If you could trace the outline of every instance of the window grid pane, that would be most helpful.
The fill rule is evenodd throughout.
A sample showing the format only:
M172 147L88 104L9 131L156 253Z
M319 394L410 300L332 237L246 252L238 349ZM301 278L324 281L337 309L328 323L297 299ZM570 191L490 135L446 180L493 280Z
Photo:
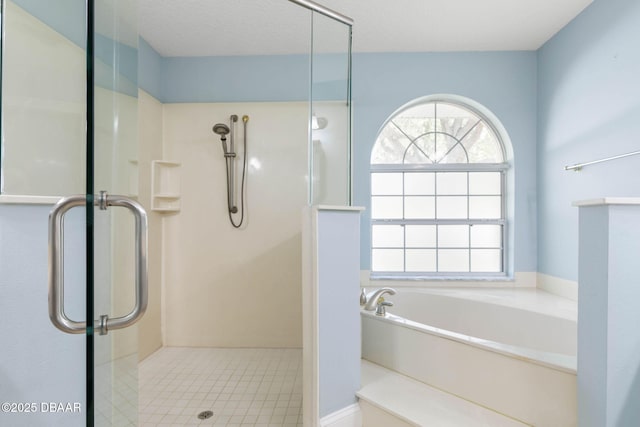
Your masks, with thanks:
M405 247L410 248L437 248L437 226L433 225L405 225Z
M502 247L503 235L503 227L500 225L475 224L470 227L470 247L479 249L500 248Z
M500 219L502 216L502 196L470 196L468 205L469 211L469 217L475 219Z
M404 249L372 249L372 270L375 271L401 272L405 271L404 266Z
M405 196L404 200L405 202L405 210L404 219L430 219L435 218L435 197L427 196Z
M477 272L502 272L502 250L498 249L470 249L470 260L471 270Z
M471 172L469 175L469 195L502 195L502 172Z
M379 248L403 248L405 245L404 230L404 226L400 225L374 225L372 229L372 246Z
M449 195L442 196L438 195L436 198L436 217L439 219L468 219L469 215L469 198L466 196L447 196Z
M403 216L403 202L404 198L401 196L372 196L372 218L379 219L401 219Z
M406 249L406 272L414 272L435 271L437 265L436 250L434 249Z
M371 195L403 195L402 182L402 173L371 173Z
M468 195L468 174L465 172L440 172L436 174L436 192L440 195Z
M438 272L455 273L465 273L470 272L469 265L469 249L438 249Z
M432 196L435 195L435 173L431 172L404 172L404 183L405 195L421 195L425 196L428 195Z

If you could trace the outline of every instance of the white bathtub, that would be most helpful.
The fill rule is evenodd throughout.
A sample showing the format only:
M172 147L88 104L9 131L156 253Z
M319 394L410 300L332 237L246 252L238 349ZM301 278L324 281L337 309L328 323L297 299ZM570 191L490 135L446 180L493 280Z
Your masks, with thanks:
M369 312L362 311L363 342L362 347L363 358L534 426L577 426L576 370L577 326L575 304L532 289L491 289L474 290L464 289L406 290L397 288L398 294L384 297L394 303L384 318Z

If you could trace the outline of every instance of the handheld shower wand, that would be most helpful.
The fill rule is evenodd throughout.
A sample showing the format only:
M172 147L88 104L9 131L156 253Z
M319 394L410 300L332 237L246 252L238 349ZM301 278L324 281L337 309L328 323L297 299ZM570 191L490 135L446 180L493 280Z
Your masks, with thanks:
M230 212L235 213L234 208L237 213L237 208L234 206L233 197L234 190L233 185L233 160L236 155L234 151L233 138L233 120L231 123L231 127L221 123L215 124L212 129L214 133L220 135L226 165L227 177L227 188L228 208ZM227 144L227 135L230 134L230 148Z
M227 140L226 135L229 134L230 130L228 126L224 124L220 123L213 125L213 132L219 135L220 135L223 149L225 156L229 153L229 151L227 147Z

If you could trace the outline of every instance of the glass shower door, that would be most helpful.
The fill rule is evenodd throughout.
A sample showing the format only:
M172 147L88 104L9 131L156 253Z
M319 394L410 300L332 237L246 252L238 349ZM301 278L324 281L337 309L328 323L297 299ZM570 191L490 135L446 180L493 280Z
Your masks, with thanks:
M143 208L137 203L138 189L137 65L138 59L137 2L129 0L95 0L94 33L94 82L93 101L94 117L92 174L87 174L87 193L104 197L103 202L94 202L93 212L94 230L94 256L88 259L88 266L93 268L93 321L105 320L109 326L103 331L94 330L94 356L93 367L95 412L94 417L96 426L136 426L138 413L137 376L138 352L138 329L133 317L142 315L146 307L146 215ZM127 317L132 325L117 325L122 318L128 324Z
M0 333L3 344L0 351L0 425L31 426L137 425L137 331L134 323L143 315L146 304L146 214L137 201L137 2L130 0L75 0L44 2L25 0L3 0L2 5L2 85L0 235L0 312L6 314Z

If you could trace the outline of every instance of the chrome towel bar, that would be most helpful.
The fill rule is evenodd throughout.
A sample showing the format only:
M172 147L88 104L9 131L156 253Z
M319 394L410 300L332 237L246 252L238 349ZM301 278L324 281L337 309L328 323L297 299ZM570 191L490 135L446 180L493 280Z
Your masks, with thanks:
M598 160L582 163L576 164L569 166L565 166L565 170L570 170L579 171L585 166L591 165L604 162L618 159L631 156L640 154L640 150L624 154L610 157Z

